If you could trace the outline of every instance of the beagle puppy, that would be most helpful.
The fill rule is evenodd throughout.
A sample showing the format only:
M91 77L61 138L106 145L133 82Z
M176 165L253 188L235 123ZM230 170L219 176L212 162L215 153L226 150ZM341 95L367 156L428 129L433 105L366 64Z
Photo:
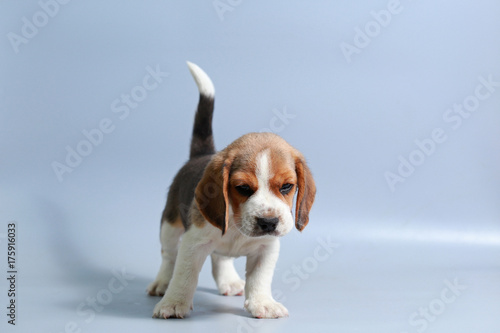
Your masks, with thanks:
M272 298L271 283L280 248L279 238L289 232L295 226L300 232L307 225L316 190L314 180L302 154L277 135L270 133L252 133L242 136L220 152L215 151L212 130L212 119L214 104L214 86L205 72L196 65L188 62L189 69L198 87L200 94L192 135L189 160L177 173L168 192L166 206L162 214L160 235L162 262L156 279L147 288L149 295L164 296L154 309L153 318L184 318L193 307L192 303L198 280L198 275L207 256L211 256L213 276L221 295L245 295L244 307L253 316L259 318L277 318L289 316L287 309ZM246 282L240 278L233 265L234 257L246 256ZM295 193L296 200L294 217L292 211Z

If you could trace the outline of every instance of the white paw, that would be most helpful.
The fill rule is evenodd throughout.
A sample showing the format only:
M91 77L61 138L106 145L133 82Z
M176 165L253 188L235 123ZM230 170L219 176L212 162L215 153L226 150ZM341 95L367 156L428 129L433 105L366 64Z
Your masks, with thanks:
M219 291L221 295L228 296L240 296L244 294L245 282L244 280L238 278L238 279L227 281L219 281L218 286Z
M147 291L150 296L163 296L168 286L169 280L165 279L156 279L155 281L150 284L147 288Z
M269 297L256 297L258 298L247 299L244 306L247 311L252 314L253 317L260 318L277 318L288 317L288 311L282 304L277 302Z
M161 318L165 319L172 318L184 318L190 311L193 307L192 302L180 301L175 301L164 298L155 306L153 313L153 318Z

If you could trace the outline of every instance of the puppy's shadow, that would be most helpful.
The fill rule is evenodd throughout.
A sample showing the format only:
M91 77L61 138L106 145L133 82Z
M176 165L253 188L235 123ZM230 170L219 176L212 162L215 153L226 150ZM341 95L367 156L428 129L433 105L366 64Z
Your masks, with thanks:
M95 317L104 316L127 318L151 318L156 304L160 301L161 297L149 296L146 291L147 286L152 282L154 277L149 278L136 275L132 270L109 269L100 267L88 260L88 256L79 248L73 234L68 230L71 220L65 216L64 211L54 203L38 198L42 203L40 209L42 218L51 232L46 235L49 239L52 246L49 250L51 254L61 266L63 273L59 280L64 287L70 287L72 291L71 295L54 301L55 305L68 310L76 314L82 323L87 323L93 321ZM200 318L210 314L219 313L230 313L241 316L248 317L243 308L243 297L222 296L216 289L199 286L194 294L194 304L196 316Z
M214 314L230 314L242 317L251 318L250 314L244 310L243 306L244 302L244 296L224 296L219 293L217 289L214 289L201 286L197 287L193 302L194 302L195 313L194 315L198 317L211 316Z
M70 310L83 322L91 322L96 316L109 315L123 317L129 317L146 318L151 317L153 309L159 298L147 296L146 287L152 280L135 275L132 271L100 267L88 260L88 256L82 247L76 245L81 244L67 227L71 225L72 220L65 215L64 209L55 203L44 198L38 198L40 218L46 225L46 236L49 241L49 253L60 266L61 275L56 279L59 286L71 289L71 294L55 299L53 303L57 306Z
M218 296L221 296L218 290L212 288L202 287L197 287L196 291L207 293Z
M113 302L106 306L101 314L115 317L138 318L151 318L155 306L162 298L158 296L150 296L144 291L150 281L142 278L137 278L122 292L118 294L113 298ZM252 318L243 308L244 297L238 296L223 296L215 289L204 287L197 287L193 300L194 306L194 310L190 313L189 317L200 319L209 318L215 314L231 314L236 316Z

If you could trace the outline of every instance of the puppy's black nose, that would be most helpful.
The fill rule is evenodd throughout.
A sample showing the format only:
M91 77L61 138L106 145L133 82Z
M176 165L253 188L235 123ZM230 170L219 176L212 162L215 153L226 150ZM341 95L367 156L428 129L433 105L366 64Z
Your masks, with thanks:
M271 232L275 231L276 228L279 221L279 218L256 218L257 224L263 232Z

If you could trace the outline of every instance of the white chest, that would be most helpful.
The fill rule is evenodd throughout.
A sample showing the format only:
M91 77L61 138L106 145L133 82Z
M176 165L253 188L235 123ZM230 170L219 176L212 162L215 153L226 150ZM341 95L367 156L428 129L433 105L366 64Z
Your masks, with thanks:
M259 252L268 246L270 242L278 241L277 239L259 238L250 237L242 235L239 231L233 231L229 230L222 238L218 245L214 251L217 254L231 257L235 257L246 256L250 254Z

